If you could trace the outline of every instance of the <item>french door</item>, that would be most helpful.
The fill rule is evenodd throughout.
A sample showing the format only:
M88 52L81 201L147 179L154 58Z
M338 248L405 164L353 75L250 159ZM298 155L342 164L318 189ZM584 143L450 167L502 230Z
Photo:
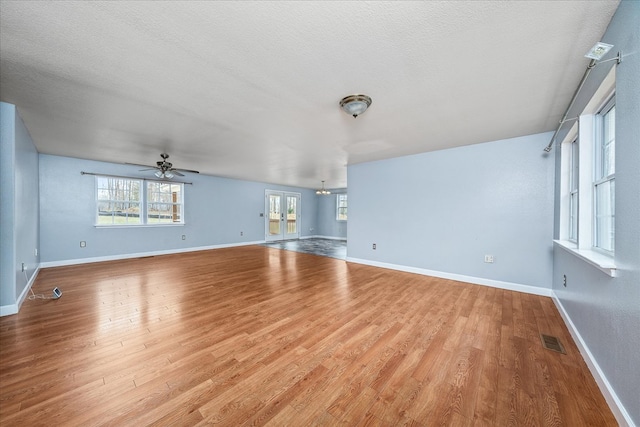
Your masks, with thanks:
M265 195L265 232L265 241L272 241L292 239L296 239L300 237L300 194L296 193L282 192L266 190Z

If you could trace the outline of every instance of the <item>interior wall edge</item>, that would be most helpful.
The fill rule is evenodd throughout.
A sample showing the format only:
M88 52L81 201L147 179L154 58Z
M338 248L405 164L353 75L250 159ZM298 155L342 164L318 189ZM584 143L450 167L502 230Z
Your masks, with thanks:
M347 257L345 261L366 265L383 268L429 276L458 281L462 282L491 287L525 293L542 296L552 297L554 294L551 288L540 287L516 283L495 280L458 274L431 270L414 267L355 258Z
M602 370L564 307L561 301L553 291L552 298L561 316L589 369L616 419L621 426L635 427L635 424Z
M165 255L218 249L235 247L253 245L265 243L263 239L262 241L243 242L205 246L172 249L166 250L116 255L109 256L93 257L45 262L40 263L42 268L48 268L55 267L76 265L92 263L130 259L153 256Z
M24 301L26 300L28 292L30 291L36 279L41 268L40 265L38 265L17 300L15 304L4 305L0 306L0 317L16 314L18 313Z

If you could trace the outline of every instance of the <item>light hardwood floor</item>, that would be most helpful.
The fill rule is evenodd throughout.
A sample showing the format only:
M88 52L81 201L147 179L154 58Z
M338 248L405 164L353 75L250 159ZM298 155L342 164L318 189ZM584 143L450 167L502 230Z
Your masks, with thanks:
M257 246L249 246L173 255L45 269L38 276L33 291L48 294L55 285L64 290L61 300L26 300L19 314L0 318L0 423L3 427L46 425L181 426L210 424L296 426L322 425L381 426L484 425L489 426L526 425L604 426L617 424L550 298L347 263L340 260ZM557 335L566 347L567 355L543 349L539 333Z

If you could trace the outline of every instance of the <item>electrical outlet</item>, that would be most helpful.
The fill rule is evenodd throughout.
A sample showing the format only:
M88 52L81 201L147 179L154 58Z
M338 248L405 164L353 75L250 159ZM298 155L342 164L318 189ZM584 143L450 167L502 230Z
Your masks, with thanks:
M37 247L34 251L34 256L36 256L37 258L38 254L38 250Z
M243 236L243 231L241 231L240 234L240 236Z
M494 263L495 259L493 255L485 255L484 258L484 262L487 263Z
M567 285L567 279L566 275L563 275L563 286L566 287Z
M186 235L183 234L181 238L183 239L181 240L186 240Z
M86 241L80 241L80 246L81 248L85 248L86 246Z
M21 272L25 272L26 271L26 267L24 262L22 263L21 264Z
M372 249L375 250L376 250L377 246L376 243L373 243L372 245Z

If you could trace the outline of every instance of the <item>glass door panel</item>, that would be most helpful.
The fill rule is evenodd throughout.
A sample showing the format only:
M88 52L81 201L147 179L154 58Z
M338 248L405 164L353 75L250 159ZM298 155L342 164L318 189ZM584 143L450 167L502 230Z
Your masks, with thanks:
M300 197L299 195L292 195L286 194L286 201L287 211L286 215L287 221L286 227L285 238L288 239L299 238L299 215L298 208Z
M281 218L282 214L281 209L281 196L277 194L269 194L268 197L269 210L268 211L268 236L277 236L282 234L281 225Z

